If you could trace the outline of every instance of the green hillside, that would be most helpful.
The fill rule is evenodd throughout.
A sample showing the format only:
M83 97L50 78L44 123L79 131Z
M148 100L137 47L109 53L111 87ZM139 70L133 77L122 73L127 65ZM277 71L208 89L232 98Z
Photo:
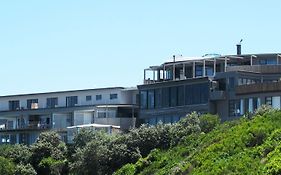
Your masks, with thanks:
M154 149L146 158L141 158L134 164L127 164L120 169L114 174L119 175L146 174L214 174L281 174L281 111L261 109L261 108L252 116L243 117L234 121L224 123L219 125L213 130L207 133L200 133L188 135L180 144L169 149Z

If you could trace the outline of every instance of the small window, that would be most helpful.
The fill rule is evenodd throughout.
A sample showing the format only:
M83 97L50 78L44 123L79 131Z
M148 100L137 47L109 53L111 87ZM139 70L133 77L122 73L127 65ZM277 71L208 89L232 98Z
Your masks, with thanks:
M86 96L86 101L91 101L92 100L92 96L88 95L90 96Z
M96 95L96 99L97 101L102 99L102 95Z
M119 94L110 94L110 99L117 99L118 95Z

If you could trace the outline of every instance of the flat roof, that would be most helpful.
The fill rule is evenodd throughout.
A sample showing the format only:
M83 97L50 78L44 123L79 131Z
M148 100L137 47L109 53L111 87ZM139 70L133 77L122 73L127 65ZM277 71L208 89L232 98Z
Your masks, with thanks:
M48 94L63 93L81 92L87 91L98 90L104 90L117 89L121 89L125 90L127 88L123 87L107 87L105 88L100 88L88 89L74 90L58 91L49 92L35 93L20 94L12 95L8 95L0 96L0 98L9 97L27 96L34 95L44 95Z
M109 128L110 127L120 129L120 126L112 125L106 125L102 124L92 123L93 124L89 124L79 125L71 126L67 127L67 129L78 128L85 128L89 127L102 128Z

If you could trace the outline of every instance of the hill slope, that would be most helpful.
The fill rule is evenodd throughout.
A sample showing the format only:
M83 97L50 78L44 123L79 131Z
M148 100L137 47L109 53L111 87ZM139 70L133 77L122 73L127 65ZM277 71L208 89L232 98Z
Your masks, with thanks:
M142 158L135 164L127 164L114 174L121 175L130 174L281 174L281 111L276 111L272 110L266 111L261 110L254 115L252 119L243 118L221 124L215 129L208 133L194 134L189 136L180 144L167 150L154 149L146 158Z

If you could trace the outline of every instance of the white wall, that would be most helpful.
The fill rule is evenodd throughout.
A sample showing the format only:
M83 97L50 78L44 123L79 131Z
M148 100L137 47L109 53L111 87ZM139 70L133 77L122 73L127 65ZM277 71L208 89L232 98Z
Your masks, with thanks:
M0 111L10 110L9 109L9 101L14 100L20 100L20 107L27 108L27 100L30 99L38 99L38 107L41 108L46 108L47 102L47 98L58 97L58 107L65 107L66 105L66 97L69 96L78 96L78 105L86 105L107 104L131 104L132 102L132 95L131 91L125 91L122 89L95 89L91 90L79 91L69 92L65 92L57 93L39 94L28 95L0 97ZM110 99L110 94L116 94L114 93L118 94L118 98L116 99ZM86 96L88 96L89 95L93 96L91 101L86 101ZM96 100L96 95L102 95L102 99L100 100Z

